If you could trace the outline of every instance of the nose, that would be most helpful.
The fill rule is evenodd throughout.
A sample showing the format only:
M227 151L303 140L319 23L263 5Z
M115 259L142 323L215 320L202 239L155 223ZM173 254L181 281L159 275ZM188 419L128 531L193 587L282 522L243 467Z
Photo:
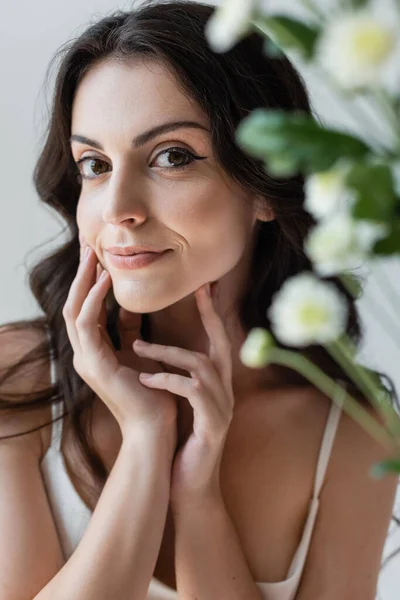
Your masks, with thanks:
M112 176L108 181L102 213L102 217L104 222L115 225L125 221L131 224L135 222L137 224L144 222L148 217L148 207L144 201L143 196L137 178L132 177L132 173L129 173L127 168L121 167L118 171L114 170Z
M134 209L123 211L119 209L107 209L107 212L103 211L103 221L110 224L115 225L121 224L125 222L131 225L135 224L138 225L146 221L147 217Z

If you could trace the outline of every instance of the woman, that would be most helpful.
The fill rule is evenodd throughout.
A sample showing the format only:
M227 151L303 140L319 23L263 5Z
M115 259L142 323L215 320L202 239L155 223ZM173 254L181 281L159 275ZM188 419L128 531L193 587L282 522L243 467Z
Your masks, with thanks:
M7 495L0 505L0 593L2 600L72 598L76 600L164 598L309 600L334 598L373 598L397 481L393 476L378 482L368 476L370 464L385 457L385 450L307 381L283 366L250 371L239 361L240 348L252 326L270 327L265 313L275 292L287 277L312 268L301 248L313 220L303 208L303 178L275 179L235 144L235 128L250 111L261 106L311 111L302 81L287 59L270 59L262 54L263 39L254 33L223 56L211 52L202 32L214 8L191 2L146 3L133 12L117 12L95 23L67 47L58 71L48 135L34 175L39 197L63 215L71 230L71 240L34 268L29 282L46 317L3 327L1 405L9 419L1 419L1 476ZM365 400L321 347L308 347L306 354L333 377L341 379L379 421ZM349 310L348 334L358 343L361 329L353 300L347 295ZM50 387L48 383L49 352L52 356Z

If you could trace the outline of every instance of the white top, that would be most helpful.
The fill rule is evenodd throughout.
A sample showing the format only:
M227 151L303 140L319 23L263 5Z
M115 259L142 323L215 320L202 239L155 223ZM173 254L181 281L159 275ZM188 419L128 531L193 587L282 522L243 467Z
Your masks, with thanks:
M51 444L41 462L41 468L45 485L65 560L69 558L79 543L90 520L92 513L84 503L75 489L68 475L61 449L63 418L52 424L52 433ZM293 600L297 591L304 566L319 505L319 495L327 467L341 412L336 403L332 402L320 450L315 477L313 496L310 502L308 515L304 525L302 538L292 560L285 580L277 582L256 582L264 600ZM178 600L177 592L153 577L150 583L146 600ZM58 418L63 412L63 402L52 403L52 419ZM56 365L52 350L50 360L51 384L56 384Z

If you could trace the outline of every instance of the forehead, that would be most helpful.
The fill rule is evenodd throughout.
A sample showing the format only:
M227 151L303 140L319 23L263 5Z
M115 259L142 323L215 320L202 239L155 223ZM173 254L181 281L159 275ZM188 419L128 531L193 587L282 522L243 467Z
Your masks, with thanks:
M105 61L94 66L85 74L78 87L74 99L72 111L72 130L81 132L109 128L113 129L126 128L127 119L129 119L130 128L139 131L146 129L149 124L171 120L196 120L208 127L210 123L198 104L181 89L173 73L166 65L153 61L135 58L127 62Z

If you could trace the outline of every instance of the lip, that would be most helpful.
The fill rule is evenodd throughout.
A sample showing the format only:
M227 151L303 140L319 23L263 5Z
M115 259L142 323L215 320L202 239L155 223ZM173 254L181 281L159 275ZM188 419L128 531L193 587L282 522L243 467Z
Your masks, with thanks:
M166 254L171 250L169 249L162 252L152 252L140 253L133 255L122 255L109 253L108 258L112 266L118 269L124 269L133 270L145 267L162 258Z
M109 254L126 256L139 254L146 253L163 253L168 249L163 248L159 248L154 246L148 245L136 245L134 246L111 246L105 249Z

